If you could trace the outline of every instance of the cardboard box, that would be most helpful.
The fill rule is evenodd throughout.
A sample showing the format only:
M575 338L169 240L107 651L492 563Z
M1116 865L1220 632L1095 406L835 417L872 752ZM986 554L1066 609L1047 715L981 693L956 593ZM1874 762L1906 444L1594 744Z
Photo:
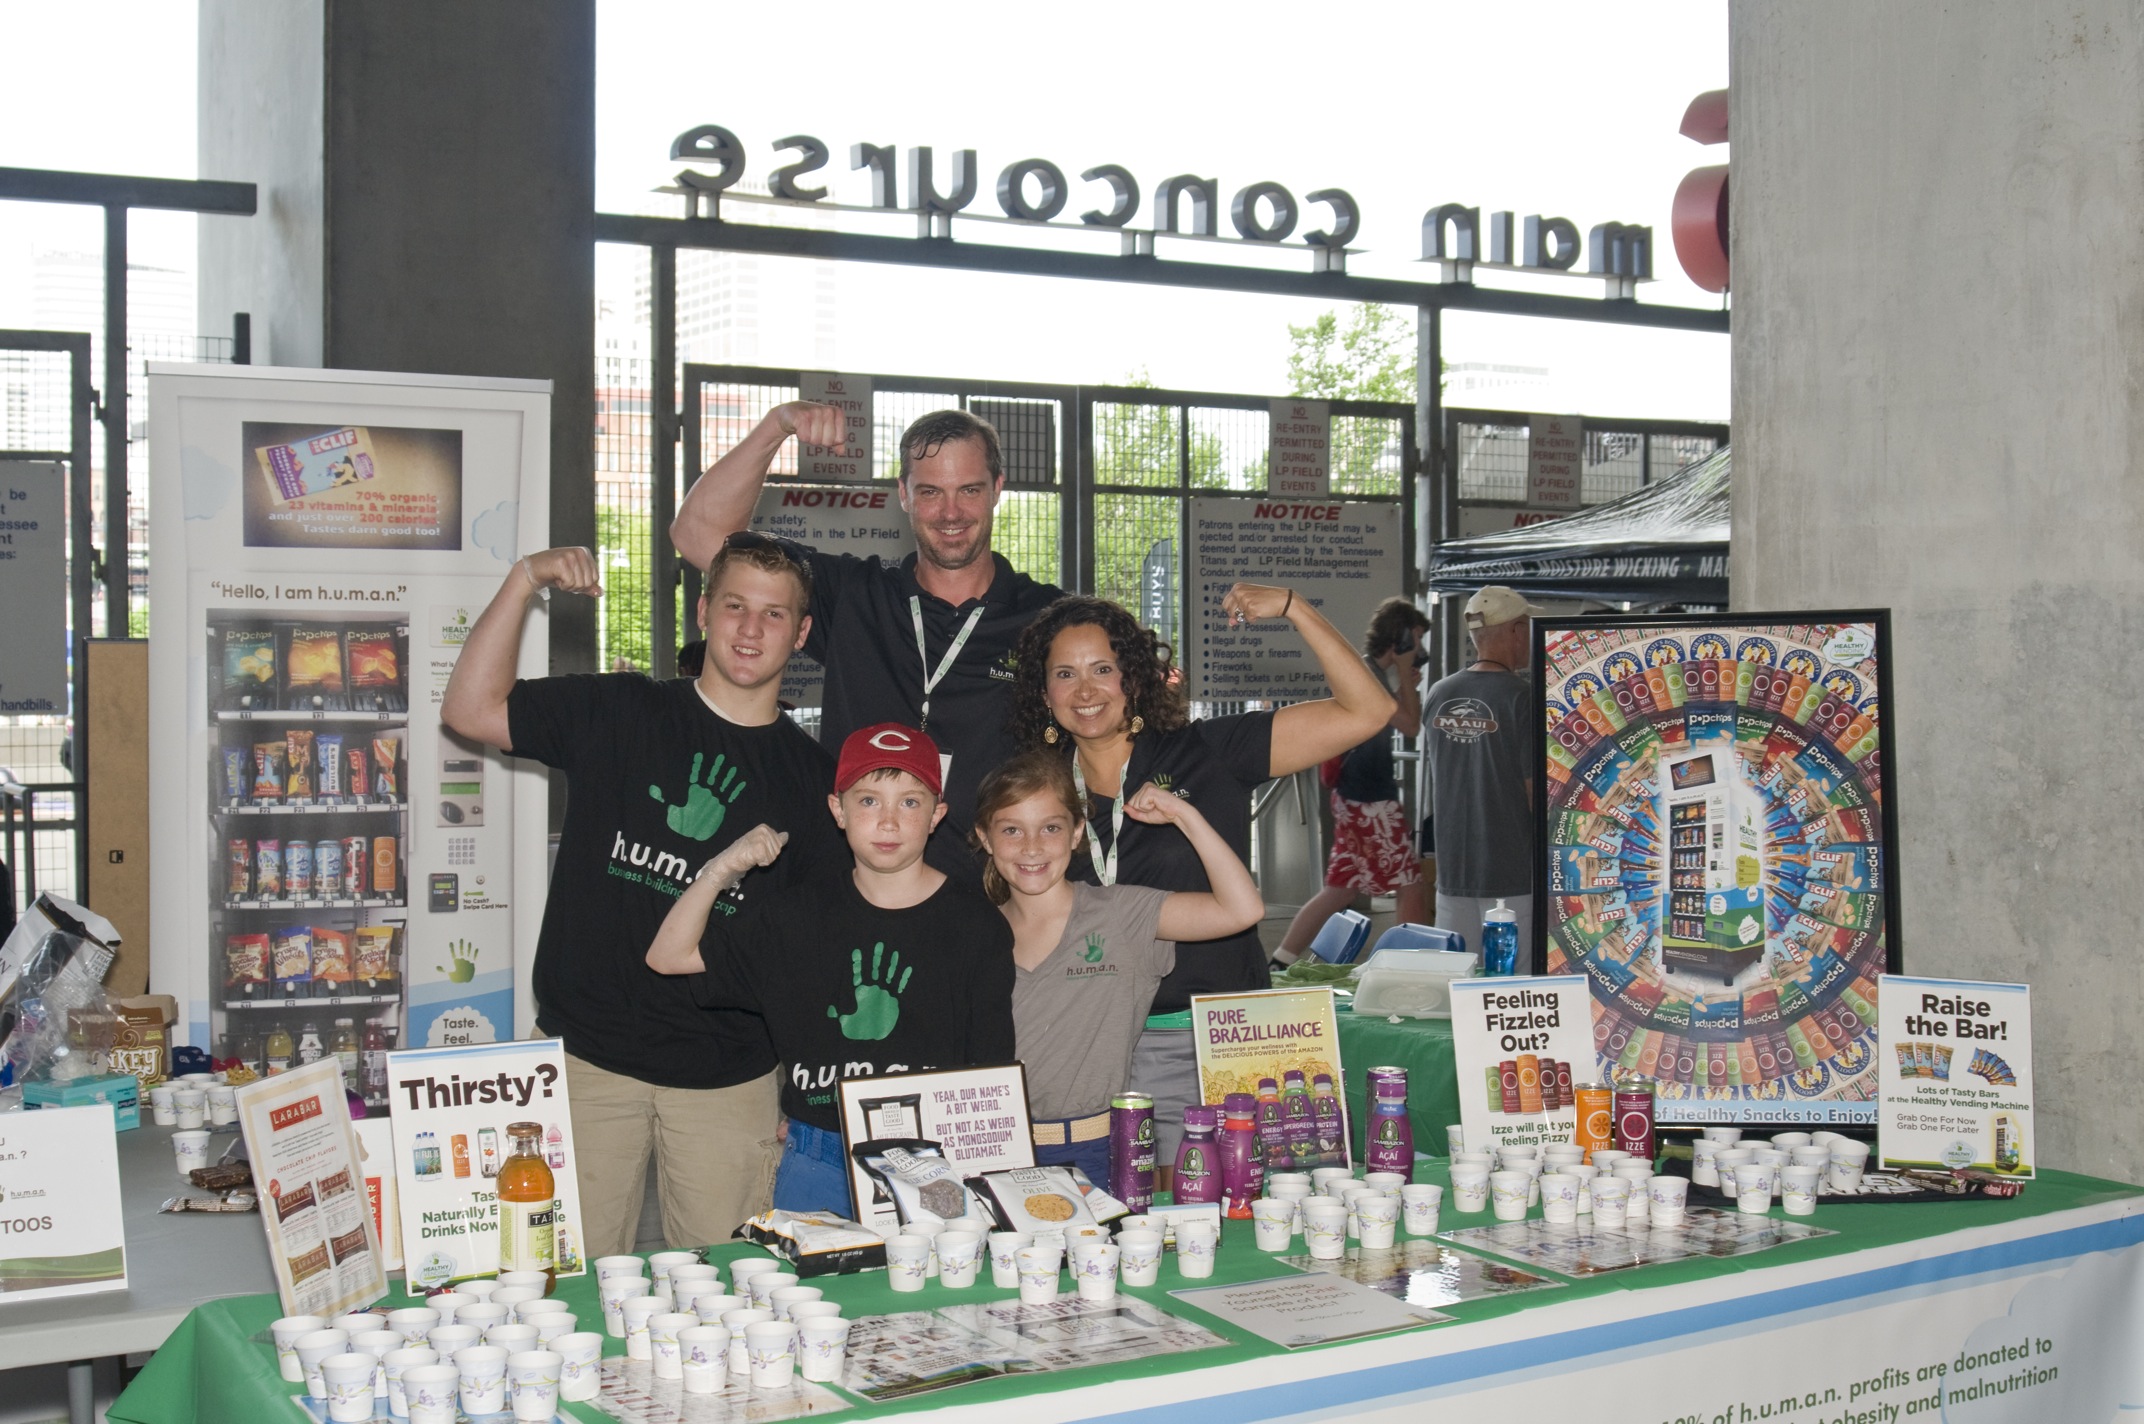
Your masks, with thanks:
M169 1027L176 1019L176 1000L170 995L142 995L117 1001L118 1024L113 1055L113 1069L134 1075L143 1093L169 1076Z
M104 1103L113 1106L118 1131L132 1130L140 1125L141 1085L131 1073L117 1072L57 1082L46 1080L33 1081L24 1085L24 1110L48 1107L67 1107Z

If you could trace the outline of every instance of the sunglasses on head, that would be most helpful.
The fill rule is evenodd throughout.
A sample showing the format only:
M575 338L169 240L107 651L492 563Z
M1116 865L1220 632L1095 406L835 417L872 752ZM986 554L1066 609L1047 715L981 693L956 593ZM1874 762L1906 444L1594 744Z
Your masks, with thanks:
M783 541L751 530L738 530L728 535L724 540L723 549L724 553L734 550L772 550L786 562L801 568L803 564Z

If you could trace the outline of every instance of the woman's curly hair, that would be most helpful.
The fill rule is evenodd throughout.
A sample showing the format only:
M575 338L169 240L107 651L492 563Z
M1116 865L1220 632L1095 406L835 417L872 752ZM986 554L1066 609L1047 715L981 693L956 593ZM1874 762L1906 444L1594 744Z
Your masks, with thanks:
M1126 716L1143 718L1143 731L1177 731L1189 721L1188 703L1180 680L1172 681L1173 649L1116 602L1085 595L1068 595L1049 605L1024 631L1015 651L1014 711L1011 726L1017 745L1024 751L1046 747L1044 731L1054 723L1045 692L1049 651L1056 636L1070 627L1093 626L1102 630L1114 653L1127 703ZM1070 737L1062 737L1059 750L1069 757L1072 747Z

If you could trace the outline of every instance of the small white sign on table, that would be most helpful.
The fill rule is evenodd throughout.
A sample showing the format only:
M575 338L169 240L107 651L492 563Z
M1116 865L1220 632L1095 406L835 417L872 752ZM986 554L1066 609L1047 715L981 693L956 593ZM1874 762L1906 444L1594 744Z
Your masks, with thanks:
M128 1288L118 1167L114 1110L107 1104L13 1112L0 1119L0 1250L0 1305Z
M1880 1146L1885 1168L1981 1169L2024 1180L2036 1175L2029 986L1887 975L1878 980Z
M837 1090L845 1154L864 1141L922 1139L939 1143L945 1157L959 1167L961 1177L1036 1165L1023 1064L1014 1063L841 1080ZM888 1235L898 1229L898 1210L873 1179L850 1157L847 1164L857 1222Z
M389 1053L388 1080L393 1130L393 1173L400 1214L405 1281L412 1292L495 1273L499 1268L499 1216L496 1180L511 1150L507 1127L525 1121L540 1125L543 1152L553 1175L556 1205L554 1236L556 1273L561 1278L585 1273L571 1117L561 1039L528 1040Z
M872 379L865 375L806 372L799 375L799 393L802 400L833 406L845 412L846 440L842 448L800 444L798 452L798 476L805 480L865 481L878 477L874 459Z
M1488 1150L1501 1146L1574 1141L1578 1113L1561 1086L1595 1077L1592 1002L1587 979L1580 975L1528 977L1486 977L1452 980L1450 995L1455 1064L1464 1136L1469 1149Z
M1290 1349L1358 1338L1448 1321L1452 1316L1407 1302L1351 1280L1321 1272L1207 1287L1173 1290L1170 1295L1271 1342Z
M386 1294L385 1269L338 1060L332 1057L246 1085L237 1090L236 1101L284 1313L332 1316L365 1308Z
M1268 489L1274 497L1324 499L1330 494L1330 461L1331 435L1329 403L1325 401L1282 399L1270 403Z
M1584 440L1581 416L1534 415L1529 418L1528 485L1527 504L1540 509L1576 509L1581 505Z

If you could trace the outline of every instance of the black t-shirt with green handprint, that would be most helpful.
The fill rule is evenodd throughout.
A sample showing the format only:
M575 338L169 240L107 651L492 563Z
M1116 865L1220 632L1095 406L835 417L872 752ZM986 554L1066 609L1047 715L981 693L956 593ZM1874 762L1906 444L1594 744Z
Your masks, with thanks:
M762 1019L744 1012L708 1013L695 1005L684 981L649 970L644 955L675 900L704 863L762 821L792 836L776 865L752 873L714 908L718 920L775 895L813 865L853 863L827 806L834 760L785 716L761 727L733 724L710 710L690 680L655 681L632 672L551 677L517 682L508 703L513 752L559 769L570 779L568 804L533 968L540 1030L563 1038L568 1052L605 1069L661 1086L725 1088L765 1074L776 1062Z
M865 901L847 869L811 876L776 904L764 900L727 920L712 918L701 945L706 971L686 978L695 999L713 1012L741 1008L764 1015L781 1066L781 1106L790 1117L834 1133L840 1130L836 1085L841 1079L1014 1060L1015 1042L1011 1005L1014 971L1012 932L1002 914L977 892L950 880L917 906L889 911Z

